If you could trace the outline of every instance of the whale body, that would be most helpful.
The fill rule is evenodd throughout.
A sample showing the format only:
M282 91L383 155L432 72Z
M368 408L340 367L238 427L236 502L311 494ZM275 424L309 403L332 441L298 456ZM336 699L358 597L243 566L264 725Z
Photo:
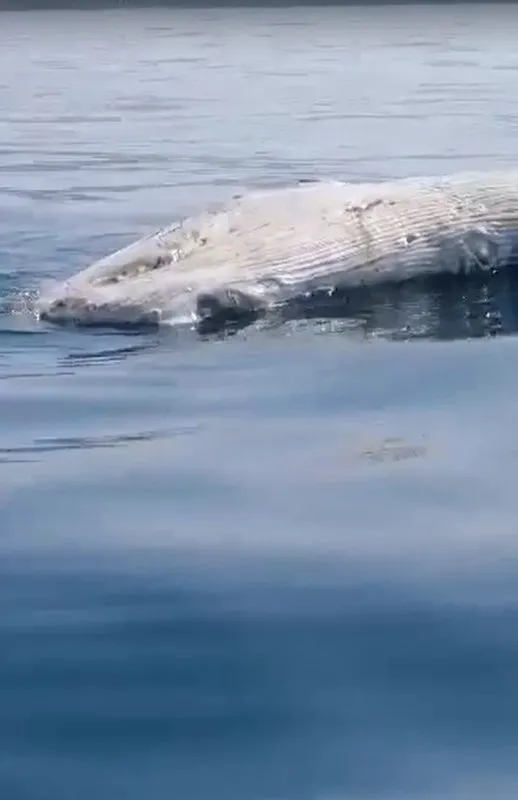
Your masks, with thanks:
M251 318L261 313L324 292L346 292L355 287L384 282L399 282L439 272L462 273L494 270L518 261L518 170L414 178L363 184L338 181L317 181L284 188L249 192L217 208L179 221L88 266L39 296L36 306L40 318L57 324L96 325L156 325L178 317L224 325L228 321Z

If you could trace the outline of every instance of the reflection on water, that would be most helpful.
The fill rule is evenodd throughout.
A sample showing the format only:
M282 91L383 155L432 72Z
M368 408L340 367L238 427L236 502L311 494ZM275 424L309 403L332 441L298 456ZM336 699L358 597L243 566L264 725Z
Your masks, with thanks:
M468 275L439 274L398 284L387 284L346 290L331 297L323 293L321 298L313 297L310 307L304 307L304 317L345 322L341 329L371 336L399 339L425 338L439 340L449 340L517 333L518 327L518 271L514 265L503 269ZM290 315L290 310L286 309L284 316Z

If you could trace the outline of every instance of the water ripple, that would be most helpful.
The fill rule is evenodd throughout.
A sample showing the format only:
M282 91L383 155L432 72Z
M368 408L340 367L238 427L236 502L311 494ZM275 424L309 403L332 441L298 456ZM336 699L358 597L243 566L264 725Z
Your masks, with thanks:
M22 456L33 456L61 451L113 448L140 442L148 442L196 433L197 427L179 427L168 429L146 431L124 434L107 434L100 436L86 436L54 437L35 439L32 444L8 447L0 447L0 462L5 463L14 463L26 460ZM33 463L37 459L30 459Z

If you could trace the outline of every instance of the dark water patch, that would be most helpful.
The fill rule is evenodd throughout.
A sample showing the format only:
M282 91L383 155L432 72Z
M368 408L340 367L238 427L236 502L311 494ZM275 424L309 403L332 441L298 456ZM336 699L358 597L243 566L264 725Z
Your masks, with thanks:
M7 464L12 456L16 458L20 455L26 454L30 455L54 452L62 450L82 450L104 448L112 448L131 443L148 442L159 439L188 434L195 432L196 428L191 429L187 428L182 429L176 428L174 430L146 431L127 434L97 436L55 437L34 440L33 445L12 447L0 447L0 455Z
M0 376L0 380L6 381L21 380L33 380L44 379L48 377L48 374L44 372L8 372L5 374ZM62 377L73 374L73 371L61 370L56 370L53 374L57 377Z
M502 269L465 275L444 273L399 283L388 282L369 287L350 288L332 291L324 290L285 304L278 312L278 323L300 319L313 320L317 323L343 323L342 332L392 339L427 339L441 341L515 334L518 330L518 270L513 266ZM335 325L329 329L336 331L341 329ZM275 324L275 314L269 324Z
M0 329L0 335L4 338L9 338L11 337L20 338L37 337L48 336L50 332L48 331L37 329L39 330L20 329L16 328L2 327Z
M96 363L109 363L120 362L132 356L146 353L158 346L158 342L144 342L139 344L107 348L102 350L73 352L65 355L61 361L62 364L78 367ZM138 331L133 335L139 336Z

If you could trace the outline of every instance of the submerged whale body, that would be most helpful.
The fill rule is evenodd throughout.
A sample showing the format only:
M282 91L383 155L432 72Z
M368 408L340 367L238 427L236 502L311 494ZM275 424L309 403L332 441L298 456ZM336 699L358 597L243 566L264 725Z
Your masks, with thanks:
M36 305L40 318L54 323L104 326L155 325L182 317L208 329L249 323L271 309L304 315L329 302L342 301L361 287L400 283L438 274L466 275L492 272L518 261L518 172L460 173L444 177L426 177L366 184L324 181L267 191L257 191L233 200L219 209L182 220L98 261L40 296Z

